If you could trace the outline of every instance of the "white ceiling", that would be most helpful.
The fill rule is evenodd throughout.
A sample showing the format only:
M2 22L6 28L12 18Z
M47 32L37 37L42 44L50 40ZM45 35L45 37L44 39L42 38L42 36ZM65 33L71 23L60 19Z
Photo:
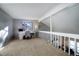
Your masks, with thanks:
M51 9L57 6L58 5L60 4L54 3L6 3L2 4L4 3L0 4L0 7L13 18L18 19L25 19L38 20L40 18L45 14Z

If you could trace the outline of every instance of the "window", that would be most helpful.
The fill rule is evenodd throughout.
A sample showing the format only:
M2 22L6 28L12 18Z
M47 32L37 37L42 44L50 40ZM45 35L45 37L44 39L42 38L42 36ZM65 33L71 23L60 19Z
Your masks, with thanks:
M1 37L4 41L6 37L7 37L8 33L8 26L7 26L2 30L0 32L0 39Z
M29 29L27 30L32 30L32 22L23 22L22 25L24 30Z

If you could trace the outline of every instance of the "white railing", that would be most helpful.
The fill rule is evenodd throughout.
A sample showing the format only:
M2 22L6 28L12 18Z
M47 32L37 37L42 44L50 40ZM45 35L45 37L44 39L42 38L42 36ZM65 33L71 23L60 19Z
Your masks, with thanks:
M57 35L60 36L68 37L72 38L79 39L79 35L78 34L74 34L66 33L55 32L43 31L38 31L44 33Z
M64 53L66 49L65 44L66 36L68 39L68 47L69 45L68 49L69 48L68 52L70 56L70 48L73 46L69 46L70 42L71 42L70 39L73 38L75 40L72 42L75 42L71 44L73 45L74 44L74 46L73 47L75 48L73 48L75 57L77 54L77 48L78 50L77 45L78 47L76 40L78 40L79 39L79 35L77 34L64 33L56 32L43 31L38 31L41 33L51 34L52 36L53 37L50 36L51 39L53 39L49 41L52 41L54 39L53 44L56 48L58 46L56 45L61 45L62 41L61 39L63 39L60 37L64 37ZM57 44L56 39L60 40L60 42L58 42Z

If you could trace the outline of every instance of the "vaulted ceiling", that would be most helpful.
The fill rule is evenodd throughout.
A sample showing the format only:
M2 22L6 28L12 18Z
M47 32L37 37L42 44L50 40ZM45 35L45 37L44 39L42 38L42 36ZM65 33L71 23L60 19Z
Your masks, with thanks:
M13 18L16 19L25 19L38 20L39 19L51 9L57 6L58 5L60 4L54 3L2 3L1 5L0 3L0 7Z

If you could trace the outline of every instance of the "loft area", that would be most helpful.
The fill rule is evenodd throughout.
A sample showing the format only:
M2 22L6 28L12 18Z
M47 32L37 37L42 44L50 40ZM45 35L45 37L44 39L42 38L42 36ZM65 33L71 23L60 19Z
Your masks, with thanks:
M43 3L37 4L30 4L32 3L26 4L28 3L24 4L20 4L16 3L12 4L7 3L6 5L5 3L3 4L4 3L0 4L0 47L1 49L0 54L3 55L32 55L32 51L33 53L33 55L57 55L57 56L59 55L64 56L62 55L71 56L78 56L79 54L79 22L78 24L79 20L77 19L79 19L78 14L79 16L79 4L73 3L65 4L67 3L61 4L63 3L49 3L43 4L45 3L41 4ZM50 48L49 46L48 44L50 44ZM46 47L45 45L46 43Z

